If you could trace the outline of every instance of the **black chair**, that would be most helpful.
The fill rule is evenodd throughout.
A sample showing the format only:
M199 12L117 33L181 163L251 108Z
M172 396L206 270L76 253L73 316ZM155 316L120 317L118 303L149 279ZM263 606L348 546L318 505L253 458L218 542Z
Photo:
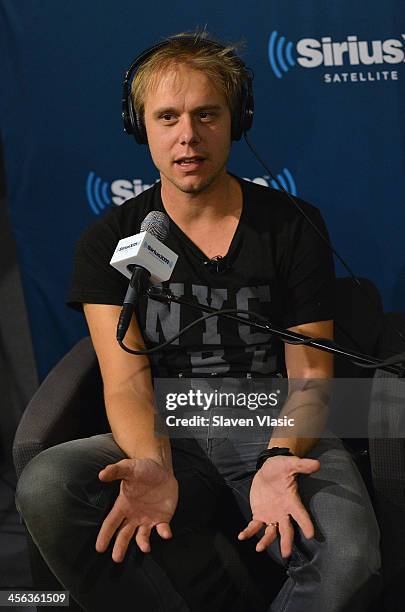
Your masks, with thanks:
M105 412L101 377L95 352L90 337L85 337L76 344L50 372L30 401L22 417L17 429L13 445L13 459L18 479L28 462L39 453L47 448L67 441L110 431Z
M381 548L385 588L384 593L384 609L391 612L402 612L405 600L405 442L403 435L405 424L405 379L377 369L370 406L370 434L369 447L374 496L374 505L381 532ZM385 315L384 325L379 339L378 350L378 357L385 358L405 352L405 339L401 339L399 332L405 337L405 313L389 313ZM386 429L386 438L381 436Z

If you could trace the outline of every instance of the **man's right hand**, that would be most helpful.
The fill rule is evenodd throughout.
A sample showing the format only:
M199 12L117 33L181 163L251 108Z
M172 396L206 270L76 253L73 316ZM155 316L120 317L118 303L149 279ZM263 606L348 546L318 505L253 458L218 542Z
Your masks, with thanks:
M130 541L136 531L135 540L140 549L145 553L150 551L150 544L149 540L151 531L155 526L158 534L166 540L172 537L170 522L176 509L178 501L178 483L172 472L156 461L148 458L140 459L124 459L114 464L109 464L99 472L99 478L104 482L109 482L121 479L120 492L110 512L103 522L96 541L96 551L105 552L109 545L112 537L116 534L112 557L115 562L123 561Z

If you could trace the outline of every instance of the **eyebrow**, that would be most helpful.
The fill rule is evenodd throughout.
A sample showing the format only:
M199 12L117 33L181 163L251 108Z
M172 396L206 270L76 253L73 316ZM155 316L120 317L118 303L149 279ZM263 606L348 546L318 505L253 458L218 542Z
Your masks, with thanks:
M168 113L175 114L178 110L173 107L163 107L156 109L153 113L153 117L158 117L163 114ZM194 112L209 111L215 110L217 111L222 109L222 106L218 105L203 105L197 107L192 111Z

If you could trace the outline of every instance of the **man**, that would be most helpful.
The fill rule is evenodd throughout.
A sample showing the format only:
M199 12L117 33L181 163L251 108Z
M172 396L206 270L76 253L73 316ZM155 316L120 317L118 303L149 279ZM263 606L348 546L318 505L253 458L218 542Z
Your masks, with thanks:
M243 113L241 98L247 76L243 65L230 48L193 36L171 38L147 55L138 66L132 85L132 106L160 176L160 183L107 215L83 234L78 246L75 278L69 303L83 308L102 373L106 410L112 433L64 444L40 454L21 476L17 499L26 524L53 571L85 609L108 609L108 598L129 602L132 583L138 610L255 610L316 611L365 610L375 594L379 571L378 530L367 493L356 468L338 440L289 436L275 429L269 441L259 431L254 444L210 437L202 443L156 436L153 380L158 377L195 376L273 376L284 370L292 381L323 381L333 377L332 356L304 345L286 345L284 355L278 343L246 326L218 318L185 335L157 358L124 353L114 339L126 281L108 264L118 239L138 232L141 223L150 210L164 210L171 220L167 245L180 255L169 284L173 292L215 307L247 308L308 336L333 338L332 305L333 271L330 253L311 226L280 193L240 180L225 169L236 124ZM129 348L138 349L165 341L196 317L190 309L158 304L143 296L124 341ZM255 587L254 569L239 555L243 540L256 539L256 552L264 551L286 568L288 578L274 601L262 600ZM27 484L33 478L57 498L56 508L66 521L69 543L59 536L64 528L53 526L46 537L38 529L39 504L34 511ZM304 384L283 409L299 421L318 418L324 407L310 384ZM218 497L225 490L231 491L231 503L244 517L231 541L216 520ZM309 217L326 232L317 209L301 202ZM273 449L256 472L256 459L264 448ZM226 261L222 274L211 263ZM50 462L57 479L47 477ZM82 547L74 539L86 538ZM88 550L89 540L97 552ZM61 489L75 492L62 495Z

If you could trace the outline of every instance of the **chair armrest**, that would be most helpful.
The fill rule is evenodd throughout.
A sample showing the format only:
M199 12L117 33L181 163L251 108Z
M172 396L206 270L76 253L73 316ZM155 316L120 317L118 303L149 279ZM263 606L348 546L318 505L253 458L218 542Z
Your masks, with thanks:
M79 341L51 371L33 396L24 412L17 429L13 445L13 460L18 478L29 461L44 449L66 441L109 431L104 407L101 377L96 356L89 336Z

